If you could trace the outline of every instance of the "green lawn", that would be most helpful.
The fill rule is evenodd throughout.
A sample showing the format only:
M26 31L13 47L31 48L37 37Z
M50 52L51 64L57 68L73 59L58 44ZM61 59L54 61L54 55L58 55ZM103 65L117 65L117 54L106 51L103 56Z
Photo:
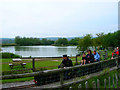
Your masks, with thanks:
M61 61L62 63L62 58L60 59L56 59L57 60L59 61L55 61L55 59L52 59L54 60L49 59L51 60L47 59L49 60L35 61L35 66L36 68L40 68L43 67L41 68L45 67L47 69L56 69L59 64L60 66ZM12 59L0 59L0 62L1 60L3 64L0 64L0 68L2 65L2 71L8 71L13 70L17 70L24 69L20 66L16 66L12 69L10 68L8 64L11 63L12 63ZM32 61L24 60L22 61L27 63L25 67L25 68L29 69L27 68L32 68ZM112 51L109 51L108 54L108 59L110 59L112 54ZM75 57L73 58L69 58L73 61L73 65L75 65L76 58ZM80 62L82 58L83 57L78 57L77 61L78 59L78 63L80 63ZM52 66L54 67L51 67Z
M2 81L2 84L7 83L18 82L22 82L27 81L34 80L34 77L28 77L24 78L12 79L0 80L1 83Z
M1 62L2 60L2 63L11 62L12 62L12 59L5 58L7 59L0 59Z
M36 68L40 68L40 67L46 67L47 69L54 69L57 68L58 65L60 65L61 62L62 62L62 59L59 59L58 61L55 61L55 60L46 60L46 61L35 61L35 66ZM10 68L9 65L7 64L12 63L12 59L2 59L2 62L3 64L0 64L0 68L2 66L2 71L10 71L10 70L20 70L20 69L24 69L21 66L14 66L13 69ZM23 62L26 62L26 65L25 68L32 68L32 61L28 61L28 60L23 60ZM75 58L72 58L73 61L75 60ZM50 66L54 66L54 67L51 68ZM75 62L72 63L75 64ZM55 66L57 66L55 67ZM19 62L18 62L19 63ZM47 68L48 67L48 68Z

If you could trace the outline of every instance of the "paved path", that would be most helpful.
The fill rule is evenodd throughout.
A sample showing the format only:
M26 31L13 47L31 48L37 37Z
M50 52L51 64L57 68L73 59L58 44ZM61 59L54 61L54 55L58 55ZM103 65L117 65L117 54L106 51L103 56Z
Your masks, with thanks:
M34 83L32 79L31 81L21 82L8 83L2 84L2 88L7 88L18 87L28 85L33 85Z

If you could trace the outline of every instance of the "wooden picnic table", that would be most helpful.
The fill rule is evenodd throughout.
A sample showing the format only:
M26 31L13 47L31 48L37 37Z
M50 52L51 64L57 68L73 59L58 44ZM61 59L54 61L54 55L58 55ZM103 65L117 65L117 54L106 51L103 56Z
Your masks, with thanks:
M13 61L13 63L9 63L10 68L12 69L14 65L15 66L23 66L21 67L26 68L24 66L27 64L21 61L23 60L19 58L15 58L17 59L12 59ZM15 63L14 64L14 62L15 62Z

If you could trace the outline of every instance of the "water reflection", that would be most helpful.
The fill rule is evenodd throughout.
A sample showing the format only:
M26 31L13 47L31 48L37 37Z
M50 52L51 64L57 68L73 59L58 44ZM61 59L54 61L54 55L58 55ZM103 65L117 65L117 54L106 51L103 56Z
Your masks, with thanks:
M39 48L35 47L37 48L31 47L27 46L29 47L25 46L16 46L15 49L15 51L36 51L40 49L41 48Z
M26 55L26 57L30 56L35 57L52 57L63 56L61 55L66 54L70 55L75 56L78 52L76 48L76 46L71 46L63 47L49 46L13 46L11 47L2 47L3 52L11 52L25 57Z

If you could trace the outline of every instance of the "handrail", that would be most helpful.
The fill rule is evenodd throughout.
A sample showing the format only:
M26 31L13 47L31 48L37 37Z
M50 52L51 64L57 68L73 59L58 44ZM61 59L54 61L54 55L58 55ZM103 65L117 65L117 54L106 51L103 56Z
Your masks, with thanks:
M93 63L80 66L81 65L75 65L77 66L63 68L57 69L48 70L35 72L29 73L20 74L16 74L8 75L0 76L0 80L3 79L1 80L8 79L20 78L27 77L32 77L38 75L50 75L52 72L52 74L55 73L59 73L63 72L67 70L75 69L85 67L95 65L100 63L109 62L118 58L117 56L116 58L108 60L106 60L98 62Z

